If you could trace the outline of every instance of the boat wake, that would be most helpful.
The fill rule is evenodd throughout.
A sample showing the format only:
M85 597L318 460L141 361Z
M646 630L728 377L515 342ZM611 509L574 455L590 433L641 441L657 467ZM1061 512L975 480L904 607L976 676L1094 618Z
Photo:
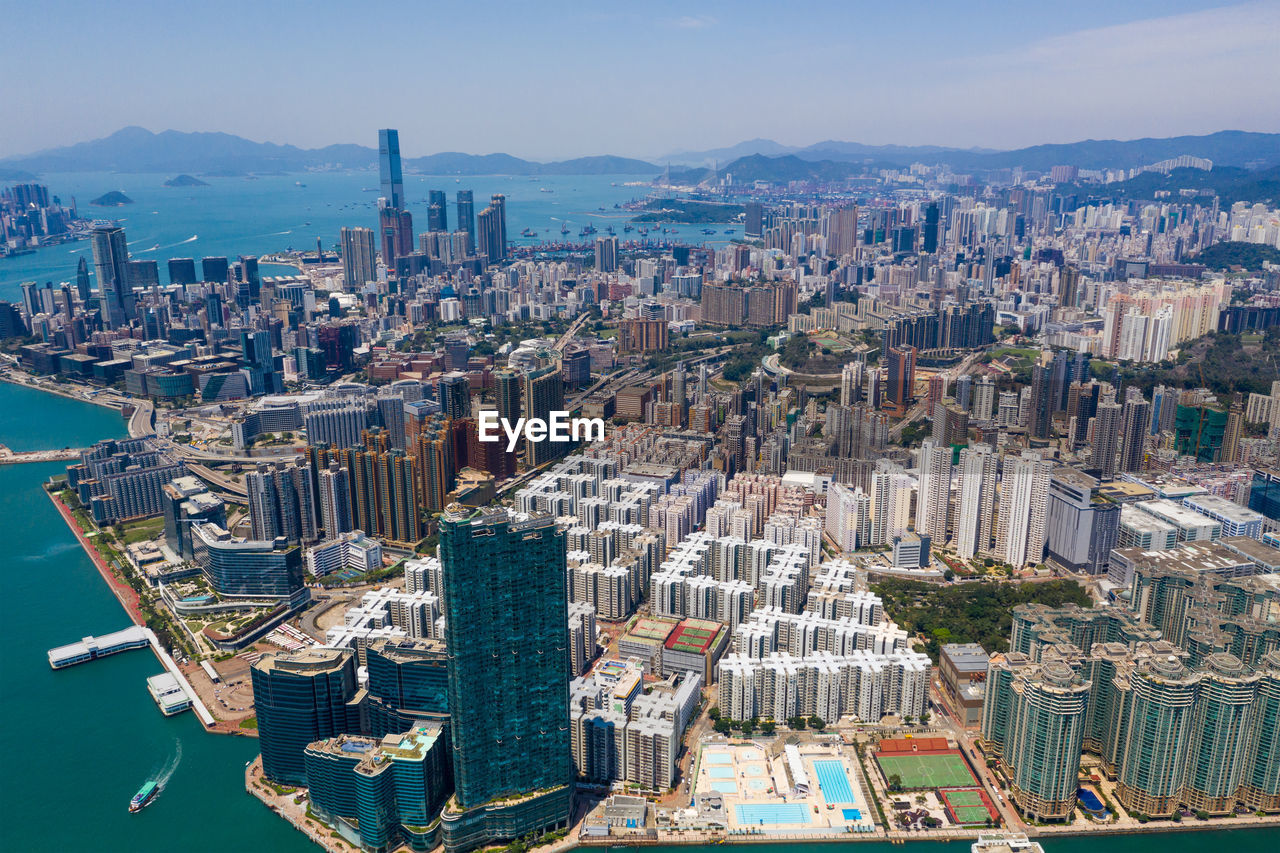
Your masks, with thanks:
M156 782L161 788L166 787L169 781L174 774L182 758L182 744L180 739L175 739L175 750L163 767L158 772L154 777Z
M186 239L176 242L175 243L157 247L159 249L166 249L194 242L198 239L198 235L193 234L192 236Z

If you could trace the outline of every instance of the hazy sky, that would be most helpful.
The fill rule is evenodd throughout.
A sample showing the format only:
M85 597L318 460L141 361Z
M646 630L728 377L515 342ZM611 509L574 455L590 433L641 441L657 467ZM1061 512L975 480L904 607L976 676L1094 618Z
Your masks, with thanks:
M398 126L406 157L451 150L550 159L601 153L655 157L674 150L719 147L760 136L797 146L825 140L1011 148L1044 142L1206 133L1225 128L1280 132L1280 0L1221 6L1186 0L1071 0L1064 2L776 2L488 3L274 2L4 1L0 78L0 158L97 138L129 125L188 131L220 130L259 140L314 147L343 141L375 145L377 127Z

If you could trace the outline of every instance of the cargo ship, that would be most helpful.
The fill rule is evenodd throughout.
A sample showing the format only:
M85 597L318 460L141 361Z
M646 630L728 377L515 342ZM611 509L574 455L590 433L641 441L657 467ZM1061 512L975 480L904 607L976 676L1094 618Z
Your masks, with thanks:
M141 810L151 803L159 793L161 789L159 783L155 781L148 781L142 787L134 796L130 802L129 809L130 813L135 813Z

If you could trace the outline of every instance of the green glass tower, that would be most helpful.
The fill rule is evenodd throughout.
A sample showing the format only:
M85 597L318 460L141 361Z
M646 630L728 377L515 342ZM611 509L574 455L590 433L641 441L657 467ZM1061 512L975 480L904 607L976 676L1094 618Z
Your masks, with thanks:
M306 785L304 752L309 744L317 740L359 730L360 724L355 657L349 650L314 648L290 653L266 653L250 670L257 716L264 777L281 784Z
M1246 749L1248 760L1241 790L1241 799L1251 808L1269 811L1280 811L1280 652L1270 652L1261 659L1259 667L1262 677L1258 685L1250 739Z
M565 539L550 517L525 517L498 510L465 515L447 511L441 518L439 554L443 569L443 602L446 619L448 698L454 754L455 793L441 817L445 848L450 853L569 826L574 779L569 730L568 690L569 672Z
M1014 683L1012 711L1005 757L1013 770L1011 782L1011 798L1023 813L1038 820L1063 820L1070 817L1076 806L1078 771L1088 707L1090 682L1082 681L1070 665L1063 661L1049 661L1041 665L1037 675Z
M1116 795L1126 810L1158 817L1168 816L1177 810L1186 779L1188 759L1193 747L1197 691L1200 674L1187 670L1179 659L1170 655L1143 663L1127 681L1130 690L1129 719L1125 745L1118 769Z
M1190 753L1185 797L1188 806L1214 814L1228 814L1234 808L1244 771L1251 715L1260 675L1248 671L1239 659L1228 653L1216 653L1204 660L1204 672L1196 704L1197 719L1195 748Z

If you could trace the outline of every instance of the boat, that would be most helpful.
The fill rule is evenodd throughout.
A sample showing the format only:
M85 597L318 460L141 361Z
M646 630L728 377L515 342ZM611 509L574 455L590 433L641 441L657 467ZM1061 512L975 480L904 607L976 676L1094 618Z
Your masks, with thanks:
M1038 842L1030 840L1025 834L979 834L978 839L971 844L971 853L1044 853L1044 849Z
M130 801L129 810L130 813L135 813L141 810L151 803L157 797L161 790L161 786L157 781L149 780L139 790Z
M735 229L726 229L724 233L727 235L733 234L735 233Z
M296 187L305 188L306 184L300 181L296 181L295 184Z
M624 229L624 233L630 233L634 230L633 226L629 225L625 225L623 231Z
M716 233L715 230L711 229L703 229L702 232L705 235L713 235Z
M539 190L544 193L550 193L554 192L554 190L550 188L546 187L540 187Z

